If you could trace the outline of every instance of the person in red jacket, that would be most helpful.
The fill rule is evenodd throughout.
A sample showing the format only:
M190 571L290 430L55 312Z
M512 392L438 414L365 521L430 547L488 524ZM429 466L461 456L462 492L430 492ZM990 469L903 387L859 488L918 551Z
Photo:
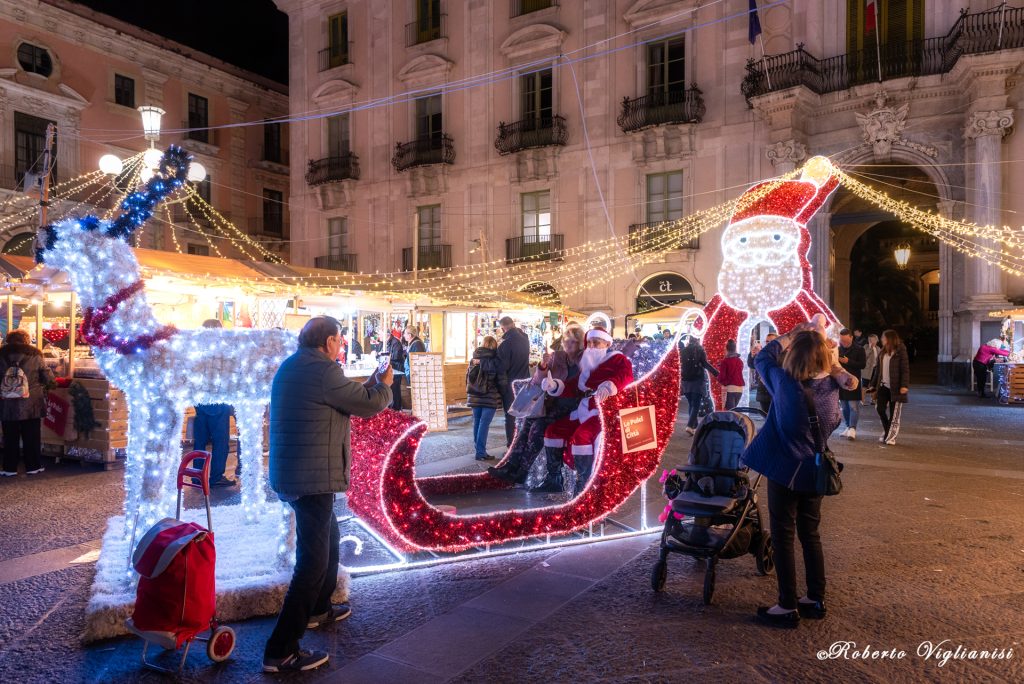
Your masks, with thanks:
M726 344L726 355L719 363L717 380L723 388L724 394L725 410L730 410L739 404L745 383L743 376L743 363L737 352L737 344L735 340L729 339Z
M576 470L577 478L574 497L581 493L591 476L595 459L594 444L601 431L599 404L601 400L616 394L634 381L632 362L620 352L610 350L613 340L610 334L597 327L587 332L586 339L587 347L579 363L580 375L565 381L547 376L540 387L553 397L580 398L579 406L568 417L557 420L544 431L544 443L549 459L562 458L565 463Z

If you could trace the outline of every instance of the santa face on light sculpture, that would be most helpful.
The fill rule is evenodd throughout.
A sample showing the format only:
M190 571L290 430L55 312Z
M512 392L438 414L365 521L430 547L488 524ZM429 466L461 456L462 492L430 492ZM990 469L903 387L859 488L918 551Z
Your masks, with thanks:
M758 196L750 205L734 214L721 239L723 261L718 278L718 292L704 308L707 324L702 327L702 341L710 362L716 366L724 355L726 340L737 339L739 353L745 362L751 334L758 323L770 322L780 334L819 313L825 315L831 324L837 323L836 316L813 290L811 266L807 258L810 245L810 234L806 226L808 220L818 211L839 184L829 159L817 156L807 161L799 180L769 181L753 186L743 197ZM712 398L721 405L717 381L713 380Z

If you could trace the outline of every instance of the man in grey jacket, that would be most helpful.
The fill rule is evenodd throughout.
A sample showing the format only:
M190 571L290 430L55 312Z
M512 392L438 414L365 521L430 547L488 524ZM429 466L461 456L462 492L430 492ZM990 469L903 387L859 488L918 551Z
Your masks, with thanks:
M328 653L300 650L299 641L306 628L318 628L347 618L352 612L346 604L332 605L330 599L336 587L339 564L340 533L333 507L335 493L347 491L350 472L350 416L371 417L385 409L391 401L392 369L376 373L363 385L347 378L336 361L342 346L341 325L334 317L322 316L311 319L300 332L298 351L283 362L274 378L271 392L269 477L271 488L294 509L296 524L296 565L277 623L266 645L263 664L264 672L311 670L327 662Z

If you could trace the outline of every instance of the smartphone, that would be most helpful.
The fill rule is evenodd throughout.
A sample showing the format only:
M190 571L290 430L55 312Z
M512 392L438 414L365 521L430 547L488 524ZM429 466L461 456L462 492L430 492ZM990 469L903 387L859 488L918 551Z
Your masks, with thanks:
M385 373L390 363L390 353L386 352L382 352L377 355L377 359L378 363L377 371L380 373Z

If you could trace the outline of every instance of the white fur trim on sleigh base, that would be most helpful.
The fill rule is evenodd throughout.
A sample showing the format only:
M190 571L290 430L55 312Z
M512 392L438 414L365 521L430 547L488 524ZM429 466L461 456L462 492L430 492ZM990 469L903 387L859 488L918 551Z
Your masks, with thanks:
M217 557L216 576L217 602L216 615L219 620L231 622L257 616L278 614L291 577L292 567L282 567L277 563L278 517L270 513L255 523L246 523L241 505L213 507L213 517ZM133 612L135 597L135 584L129 582L128 545L124 535L124 520L121 515L109 519L96 567L96 572L86 610L86 623L82 637L83 643L128 634L124 622ZM335 603L348 601L349 575L341 570L337 589L332 599ZM206 526L205 509L190 509L183 512L184 519ZM146 530L137 530L137 541Z

